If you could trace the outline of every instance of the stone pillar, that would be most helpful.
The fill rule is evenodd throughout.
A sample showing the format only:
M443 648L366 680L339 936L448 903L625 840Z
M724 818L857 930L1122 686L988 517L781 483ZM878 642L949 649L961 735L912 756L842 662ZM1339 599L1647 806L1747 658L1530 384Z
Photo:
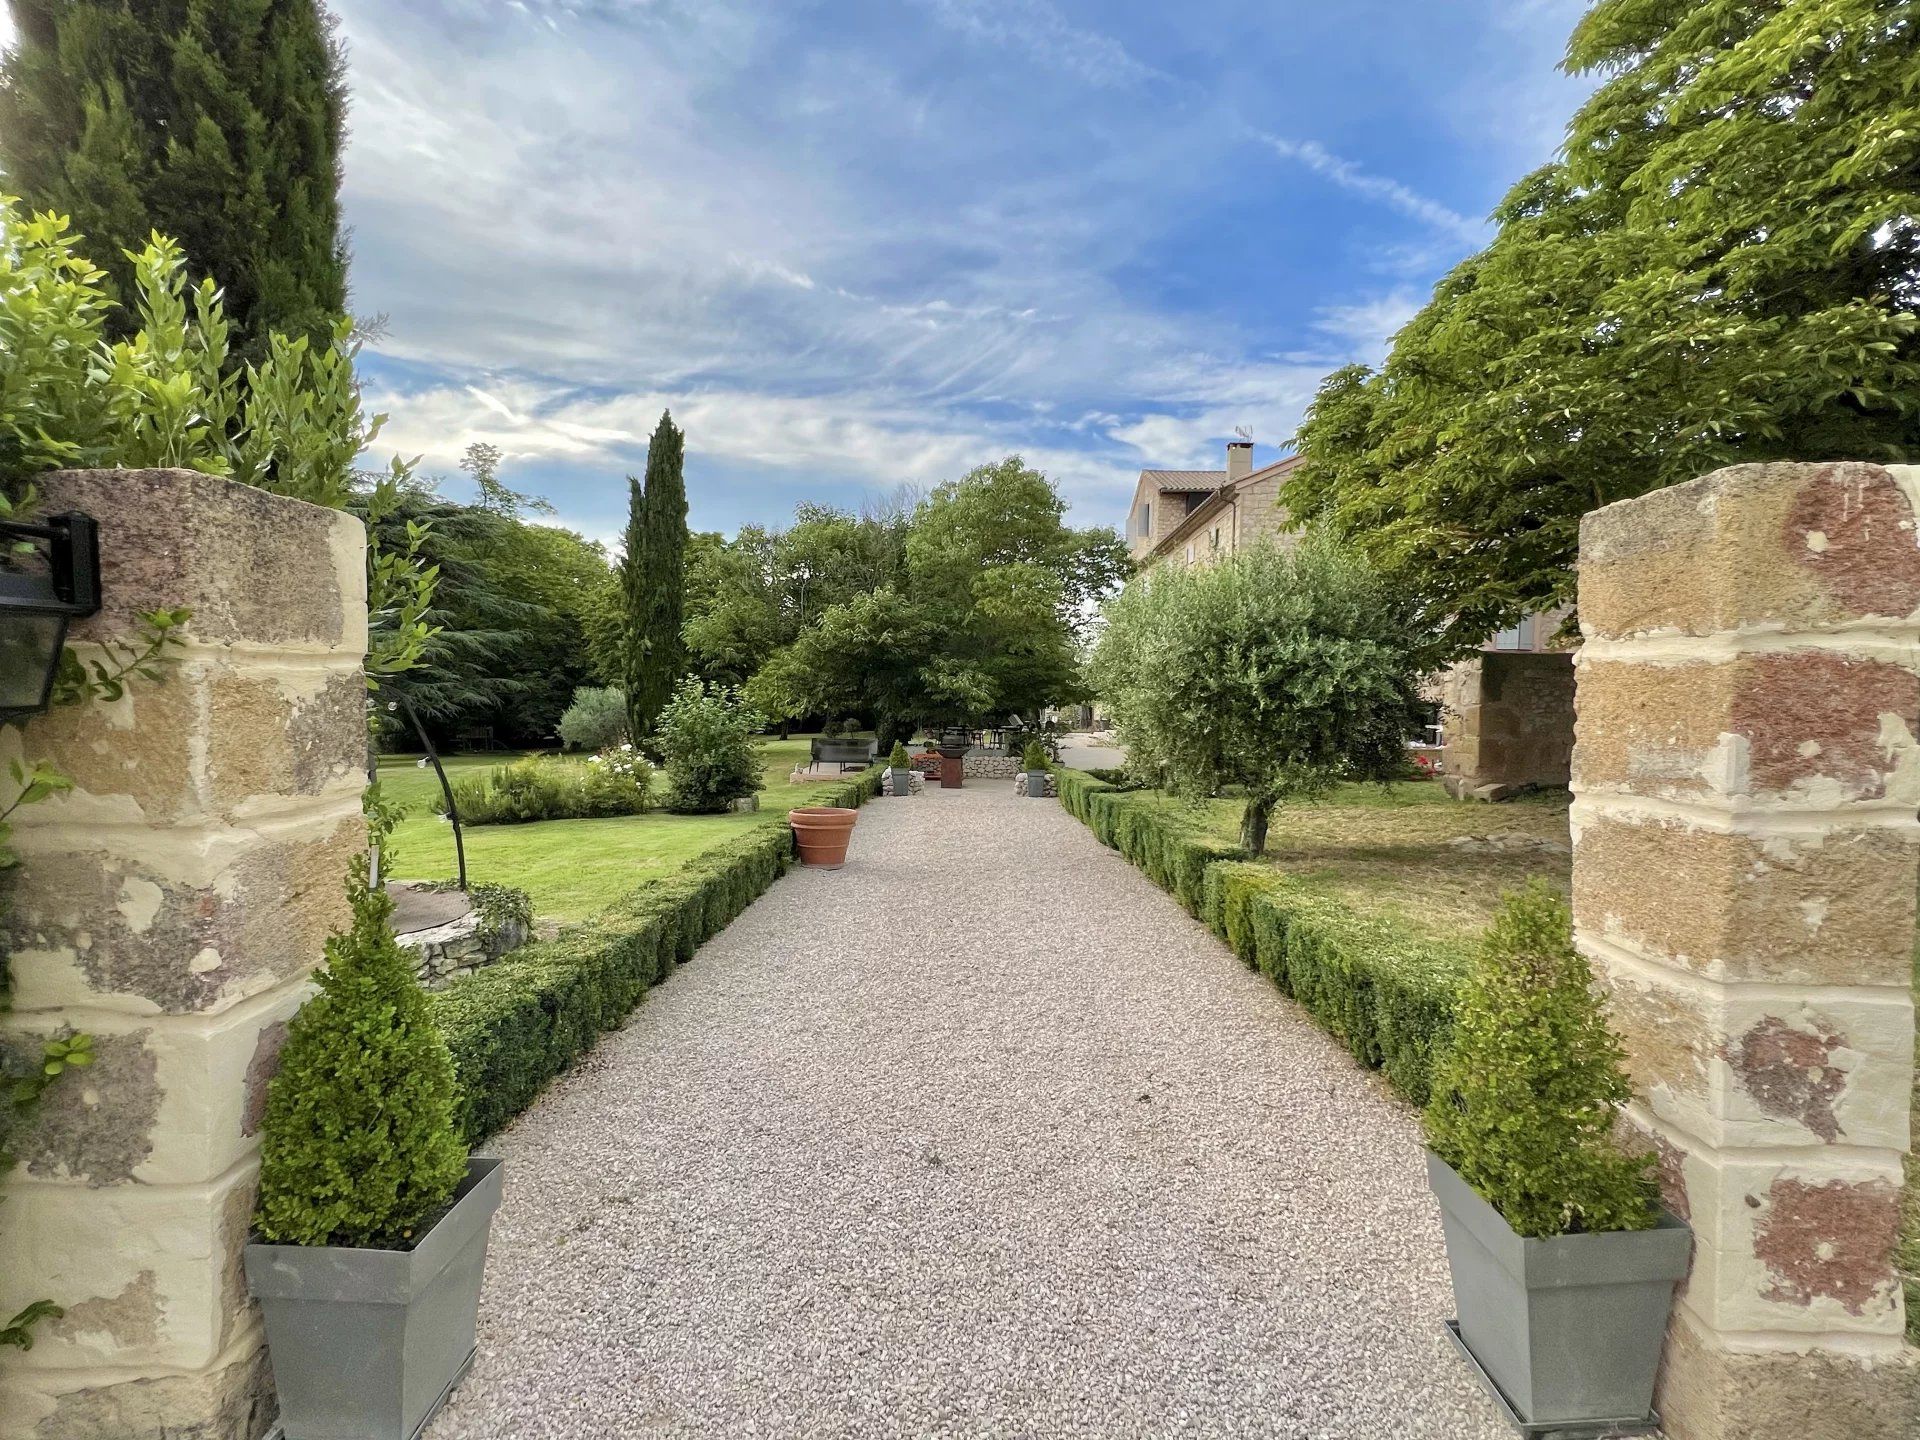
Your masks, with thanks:
M186 644L159 682L133 681L119 702L64 709L0 732L0 763L23 752L55 762L76 782L72 793L20 811L6 935L15 989L12 1013L0 1017L0 1042L36 1054L46 1037L83 1029L96 1037L97 1063L63 1077L46 1095L0 1198L0 1314L44 1296L66 1307L64 1319L41 1322L32 1351L0 1350L0 1437L9 1440L136 1440L164 1436L256 1440L274 1414L261 1331L242 1276L241 1254L253 1202L265 1084L329 931L348 920L343 884L349 857L365 840L358 799L364 783L366 603L363 526L350 516L183 470L56 473L42 483L50 509L84 509L100 522L105 610L74 632L76 643L130 636L139 610L191 607Z
M1895 1263L1904 1164L1911 1142L1916 887L1920 873L1920 556L1913 501L1920 479L1864 463L1741 465L1587 515L1582 527L1573 883L1577 942L1611 995L1613 1021L1626 1042L1637 1098L1628 1115L1658 1153L1667 1203L1693 1226L1695 1258L1671 1327L1658 1400L1673 1440L1910 1440L1920 1432L1920 1368L1903 1340L1903 1304Z
M1445 720L1443 760L1445 786L1455 798L1499 800L1533 786L1567 785L1573 737L1574 668L1572 655L1564 652L1486 652L1451 666L1438 677L1438 693Z

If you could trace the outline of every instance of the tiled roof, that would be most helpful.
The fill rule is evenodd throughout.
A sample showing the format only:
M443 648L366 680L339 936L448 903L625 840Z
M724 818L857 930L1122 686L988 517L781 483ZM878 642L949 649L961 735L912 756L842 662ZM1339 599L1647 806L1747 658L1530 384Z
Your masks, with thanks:
M1224 470L1170 470L1148 469L1141 472L1141 481L1150 482L1161 490L1186 491L1203 491L1216 490L1226 483L1228 473Z

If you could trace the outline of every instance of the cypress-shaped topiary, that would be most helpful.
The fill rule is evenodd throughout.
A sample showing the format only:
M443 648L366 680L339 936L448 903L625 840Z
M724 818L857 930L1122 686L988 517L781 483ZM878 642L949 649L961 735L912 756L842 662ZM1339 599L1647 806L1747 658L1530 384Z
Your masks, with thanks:
M1424 1123L1432 1150L1495 1208L1518 1234L1531 1237L1651 1228L1659 1216L1648 1156L1624 1153L1613 1137L1617 1109L1631 1096L1619 1041L1609 1029L1586 963L1572 946L1570 910L1543 880L1507 896L1459 990L1452 1048L1436 1069Z
M656 721L687 666L682 635L687 531L687 504L683 473L684 436L665 411L649 443L644 487L630 480L630 514L621 573L623 602L625 679L631 739L651 739Z
M274 330L325 347L346 301L346 265L338 196L345 102L344 60L331 18L316 0L12 0L18 39L0 66L0 169L27 209L65 213L122 300L131 299L129 250L138 252L155 229L176 239L202 272L218 276L238 351L257 360Z
M275 1244L405 1249L452 1196L466 1173L466 1150L455 1130L454 1073L447 1045L431 1019L428 1001L391 929L392 900L369 884L368 856L353 860L347 885L354 913L351 930L328 939L326 967L316 976L321 989L294 1018L269 1092L263 1130L262 1173L254 1227L261 1239Z
M911 760L905 745L896 740L889 755L888 763L890 768L903 770L911 767Z

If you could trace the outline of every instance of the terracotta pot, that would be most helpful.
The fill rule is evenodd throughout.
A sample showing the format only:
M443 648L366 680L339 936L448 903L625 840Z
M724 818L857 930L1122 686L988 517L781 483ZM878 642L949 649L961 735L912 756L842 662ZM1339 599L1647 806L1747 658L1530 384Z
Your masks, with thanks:
M790 824L796 840L800 860L804 865L835 870L844 864L851 835L858 814L857 810L837 807L799 807L790 812Z

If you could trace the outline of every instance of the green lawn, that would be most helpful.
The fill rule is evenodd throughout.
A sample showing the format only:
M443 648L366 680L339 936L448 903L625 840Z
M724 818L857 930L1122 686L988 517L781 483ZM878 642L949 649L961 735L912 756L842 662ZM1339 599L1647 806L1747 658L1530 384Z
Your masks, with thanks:
M1263 859L1366 911L1386 915L1434 936L1476 938L1491 920L1502 894L1539 874L1565 894L1571 881L1567 793L1546 792L1499 804L1454 801L1432 780L1389 785L1345 785L1320 802L1280 807L1274 814ZM1191 805L1169 799L1161 803L1199 819L1209 834L1237 842L1240 801L1222 798ZM1459 838L1475 843L1459 846L1448 843Z
M511 884L531 894L537 919L568 922L586 919L641 882L670 873L718 842L802 804L816 803L831 783L790 785L786 775L809 756L806 738L761 741L766 785L756 814L680 816L657 812L642 816L471 827L464 829L469 881ZM416 756L393 756L380 758L382 791L410 809L394 834L395 876L405 879L448 879L456 873L451 827L431 809L439 787L431 768L416 768ZM505 763L515 756L498 753L444 758L451 777Z

